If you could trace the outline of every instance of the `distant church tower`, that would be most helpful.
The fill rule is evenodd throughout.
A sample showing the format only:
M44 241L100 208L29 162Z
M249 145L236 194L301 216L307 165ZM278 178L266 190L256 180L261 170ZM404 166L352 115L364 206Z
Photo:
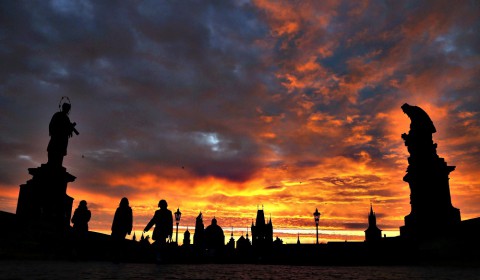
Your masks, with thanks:
M199 249L203 249L205 245L204 236L204 231L203 216L201 212L200 212L196 219L195 230L193 240L193 244Z
M190 233L188 229L188 226L184 234L183 245L184 246L189 246L191 242L190 237Z
M233 235L233 228L232 226L231 237L229 241L226 246L228 250L233 251L234 251L235 247L235 241Z
M365 241L368 242L375 242L381 240L381 230L377 227L376 222L376 217L371 204L370 212L368 216L368 227L365 231Z
M252 245L257 248L268 248L272 246L273 242L273 227L271 217L268 223L265 222L265 218L263 209L258 209L255 224L252 223L251 229L252 237Z

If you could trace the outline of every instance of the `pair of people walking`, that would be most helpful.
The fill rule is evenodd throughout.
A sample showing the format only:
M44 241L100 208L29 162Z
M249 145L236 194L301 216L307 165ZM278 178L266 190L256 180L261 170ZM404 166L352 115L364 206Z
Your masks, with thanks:
M131 234L132 226L132 210L129 204L128 199L124 197L121 201L119 206L116 211L112 225L113 251L115 260L116 263L125 257L125 252L122 250L125 248L124 244L125 236ZM172 212L167 207L169 206L165 200L160 200L158 205L160 209L156 211L153 217L143 231L147 232L155 225L152 237L155 246L159 248L166 244L166 240L171 238L173 231L173 219ZM162 258L161 253L157 250L156 255L157 261L161 262Z
M166 200L160 200L158 204L159 210L156 211L153 217L144 229L145 234L147 232L155 225L152 238L159 246L166 244L166 239L171 240L173 229L173 216L171 211L167 208L168 206ZM124 239L127 234L131 234L132 226L132 210L129 206L128 198L123 197L116 211L112 226L112 237L119 239Z

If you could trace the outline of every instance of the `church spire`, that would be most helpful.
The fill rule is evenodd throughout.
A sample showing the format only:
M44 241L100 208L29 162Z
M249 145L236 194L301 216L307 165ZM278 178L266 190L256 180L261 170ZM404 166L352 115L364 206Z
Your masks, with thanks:
M368 218L369 223L369 227L373 227L375 226L376 228L376 216L374 210L373 212L373 207L371 202L370 207L371 205L370 212Z
M371 203L370 206L370 212L368 216L368 227L365 231L365 240L368 242L373 241L377 241L381 239L381 230L377 227L376 222L376 216Z

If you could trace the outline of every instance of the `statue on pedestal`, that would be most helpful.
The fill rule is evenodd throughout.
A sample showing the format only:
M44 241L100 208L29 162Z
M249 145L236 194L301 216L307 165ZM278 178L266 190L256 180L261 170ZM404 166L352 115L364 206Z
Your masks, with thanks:
M405 217L405 225L400 228L401 236L417 239L425 239L439 234L443 234L458 225L460 221L460 210L452 206L449 185L449 173L455 169L455 166L448 166L444 159L439 157L436 150L437 146L433 141L432 134L436 132L435 126L426 112L419 107L405 104L401 107L405 114L411 119L410 130L408 134L402 134L402 138L405 142L409 153L407 173L402 180L409 183L411 192L410 197L411 213Z
M28 223L39 223L44 228L55 231L69 229L73 198L66 194L67 184L74 181L76 177L68 173L63 165L63 158L67 153L68 140L75 132L78 136L78 132L75 128L75 123L71 123L68 115L71 109L71 105L68 97L62 97L59 107L61 111L54 114L49 125L49 130L51 138L47 148L48 154L48 163L36 168L29 168L28 172L34 177L25 184L20 185L20 190L17 207L17 215ZM68 102L61 103L66 98Z

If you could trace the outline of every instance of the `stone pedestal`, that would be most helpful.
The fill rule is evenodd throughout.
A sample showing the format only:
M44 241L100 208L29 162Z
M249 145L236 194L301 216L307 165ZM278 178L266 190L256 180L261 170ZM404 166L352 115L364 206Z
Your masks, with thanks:
M60 166L52 166L48 164L42 164L40 167L28 169L29 173L34 177L25 184L20 185L20 190L16 213L19 218L25 221L36 222L47 224L52 227L52 230L61 230L69 228L72 209L73 198L66 194L67 184L74 181L76 177L68 173L64 167Z
M449 174L456 167L447 165L443 158L438 158L430 164L432 165L410 165L404 178L404 181L409 183L411 193L410 198L411 202L411 213L405 217L405 226L400 227L400 232L401 236L410 238L423 239L434 236L442 235L446 234L458 226L461 220L460 210L452 206L449 185Z

